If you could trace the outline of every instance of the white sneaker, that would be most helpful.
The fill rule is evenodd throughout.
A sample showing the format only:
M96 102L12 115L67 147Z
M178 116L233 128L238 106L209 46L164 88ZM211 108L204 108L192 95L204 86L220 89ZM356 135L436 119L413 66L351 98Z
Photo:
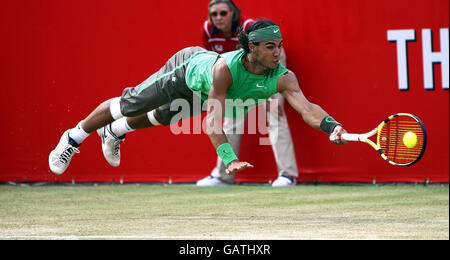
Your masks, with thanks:
M217 178L212 176L209 176L201 180L197 181L196 186L201 187L205 187L222 186L229 186L230 184L224 182Z
M294 178L281 175L272 183L272 187L280 187L295 186L296 184L296 180Z
M52 172L58 175L64 173L69 165L72 158L75 153L80 153L80 151L74 146L70 144L69 140L69 136L68 134L70 130L65 131L60 140L60 141L54 150L50 153L49 158L49 166Z
M102 148L103 154L105 158L110 165L114 167L118 167L120 164L120 145L125 139L124 137L122 138L117 137L112 131L111 128L111 124L108 125L97 130L98 135L101 137L102 143Z

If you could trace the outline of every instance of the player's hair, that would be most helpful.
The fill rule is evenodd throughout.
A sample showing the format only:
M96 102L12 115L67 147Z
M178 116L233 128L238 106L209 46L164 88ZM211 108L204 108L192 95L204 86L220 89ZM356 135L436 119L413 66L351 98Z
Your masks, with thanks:
M249 43L248 34L246 34L256 30L264 28L269 26L276 25L273 21L269 20L259 20L250 26L247 33L244 31L244 28L241 28L239 36L239 40L240 44L244 50L245 54L243 55L247 55L249 52L250 54ZM256 45L259 45L259 42L252 42Z
M232 10L234 14L233 13L232 22L234 23L238 23L241 18L241 9L238 7L236 5L232 0L210 0L209 7L209 11L211 7L217 4L225 3L226 4L229 6L230 10ZM211 18L209 14L209 18L211 21Z

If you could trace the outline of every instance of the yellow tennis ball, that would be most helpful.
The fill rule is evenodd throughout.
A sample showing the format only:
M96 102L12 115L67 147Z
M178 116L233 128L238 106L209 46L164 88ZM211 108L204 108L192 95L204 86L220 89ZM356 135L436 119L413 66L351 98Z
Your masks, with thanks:
M411 132L406 132L403 137L403 142L406 147L411 148L415 147L417 144L417 135L415 133Z

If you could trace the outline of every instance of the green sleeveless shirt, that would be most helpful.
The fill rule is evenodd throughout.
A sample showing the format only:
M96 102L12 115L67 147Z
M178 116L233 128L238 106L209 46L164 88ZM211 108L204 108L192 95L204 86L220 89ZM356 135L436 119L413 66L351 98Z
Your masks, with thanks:
M244 55L244 50L238 50L220 55L211 52L201 53L192 58L187 68L186 75L186 82L189 88L196 93L200 93L202 99L206 101L213 82L212 71L212 67L220 57L224 58L233 78L233 82L227 92L226 117L238 117L247 112L252 107L260 104L264 102L272 96L277 93L277 84L280 77L289 71L281 64L275 69L267 72L261 75L252 74L246 70L242 63L242 58Z

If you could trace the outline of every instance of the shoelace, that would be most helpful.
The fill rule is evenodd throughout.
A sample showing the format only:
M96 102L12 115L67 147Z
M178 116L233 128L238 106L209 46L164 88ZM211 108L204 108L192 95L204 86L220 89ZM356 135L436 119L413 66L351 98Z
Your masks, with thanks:
M113 145L114 147L113 156L118 156L120 151L120 144L123 140L124 139L119 139L113 132L111 128L111 124L110 123L109 128L104 127L108 132L108 134L112 136L115 139Z
M59 161L62 163L67 164L75 152L76 153L80 153L80 152L77 148L70 146L71 147L67 147L60 156Z
M118 139L117 138L114 142L114 150L113 154L114 156L118 156L118 155L120 151L120 144L122 140Z

